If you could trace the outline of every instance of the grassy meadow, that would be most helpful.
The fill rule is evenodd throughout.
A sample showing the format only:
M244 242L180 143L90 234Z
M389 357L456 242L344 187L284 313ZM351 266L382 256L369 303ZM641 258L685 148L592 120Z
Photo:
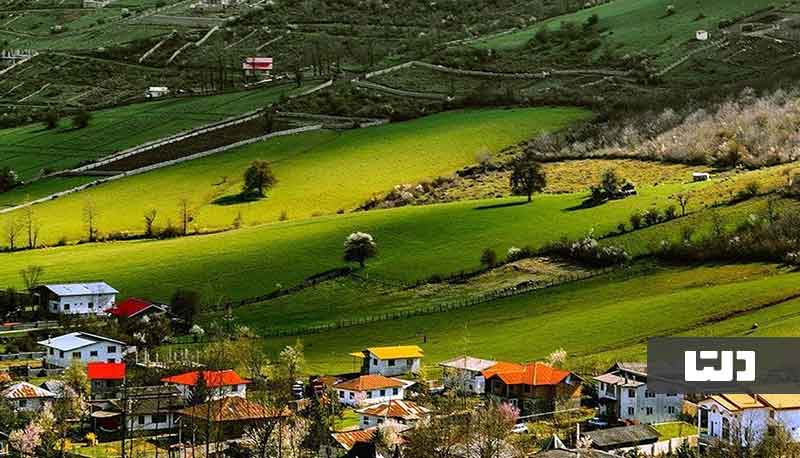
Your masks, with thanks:
M784 315L792 310L789 304L792 300L796 317L796 298L800 293L800 273L761 264L685 267L655 267L653 272L628 275L622 273L507 299L453 312L378 323L302 337L310 372L332 373L352 370L353 361L348 353L368 346L402 344L419 344L426 352L426 364L433 365L437 362L466 353L479 357L520 361L540 360L562 346L569 354L568 366L578 368L603 367L616 358L639 358L638 348L653 335L696 334L722 335L733 329L740 331L753 324L747 313L763 308L758 314ZM266 338L266 346L273 352L294 342L294 338ZM779 332L799 332L796 318L791 329L785 328ZM247 325L254 327L258 324L248 320Z
M42 169L59 170L74 167L83 162L99 158L153 140L263 107L279 99L282 94L291 93L296 90L292 82L272 87L218 95L167 99L118 107L94 112L89 126L83 129L73 129L70 119L63 119L57 129L49 130L41 123L0 130L0 163L10 166L25 180L35 177Z
M92 200L100 212L99 227L102 232L122 231L143 232L142 214L154 207L159 213L157 225L162 227L170 221L177 223L179 200L188 198L195 212L194 226L199 229L227 228L240 213L246 225L278 221L283 212L291 220L356 208L375 193L385 193L396 185L449 174L461 167L475 162L480 151L497 151L543 132L556 130L590 115L586 110L571 108L532 108L524 109L463 111L438 114L410 122L342 132L322 131L277 138L220 154L104 184L82 192L38 205L34 208L42 224L42 241L51 244L63 237L72 241L84 236L82 210L87 201ZM279 182L265 199L242 202L238 197L241 190L243 172L254 159L269 159ZM12 213L0 216L0 222L16 216ZM148 116L149 122L156 123L158 117Z

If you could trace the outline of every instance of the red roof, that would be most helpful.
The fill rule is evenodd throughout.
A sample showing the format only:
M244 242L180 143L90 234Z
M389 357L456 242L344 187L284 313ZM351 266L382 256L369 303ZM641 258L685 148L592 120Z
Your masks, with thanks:
M231 386L250 383L250 381L242 378L233 370L226 370L222 371L196 371L163 378L160 380L165 383L180 385L195 386L201 373L207 387L214 388L224 386Z
M482 374L486 380L495 376L501 379L506 385L517 385L521 384L535 386L556 385L560 383L572 373L568 371L554 368L541 363L531 363L524 365L512 363L499 362L499 363L485 370Z
M117 304L108 312L117 317L121 317L130 318L152 307L160 308L159 306L143 299L133 298L129 298Z
M113 363L91 362L87 364L87 372L89 380L121 380L125 379L126 367L125 363Z

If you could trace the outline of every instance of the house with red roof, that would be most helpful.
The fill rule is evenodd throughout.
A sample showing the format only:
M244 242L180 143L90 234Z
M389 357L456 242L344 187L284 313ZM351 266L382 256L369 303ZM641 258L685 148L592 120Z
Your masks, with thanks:
M404 400L405 390L409 385L398 379L376 374L369 374L360 376L356 378L337 383L333 387L337 393L340 403L349 406L361 406L374 404L396 400Z
M222 370L220 371L194 371L163 378L162 377L161 382L167 385L173 385L177 387L185 399L190 400L196 391L201 383L205 384L208 400L218 400L227 397L239 397L246 398L246 392L247 386L252 381L241 378L234 370Z
M119 390L125 379L126 371L126 365L124 362L118 363L92 362L87 364L87 375L89 379L91 387L91 395L92 399L109 399L114 397Z
M137 298L128 298L108 310L108 313L118 318L123 318L127 319L140 318L151 315L157 314L162 314L166 312L166 307L161 305L156 304L149 301Z
M486 392L490 397L508 402L517 407L524 413L539 411L561 410L580 406L580 402L582 394L582 380L570 371L555 368L539 362L523 364L504 362L499 362L482 372L484 378L486 382Z

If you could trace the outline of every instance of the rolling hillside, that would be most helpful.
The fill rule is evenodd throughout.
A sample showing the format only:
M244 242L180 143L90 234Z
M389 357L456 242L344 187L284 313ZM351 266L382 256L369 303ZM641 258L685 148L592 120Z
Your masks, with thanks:
M574 121L588 118L589 111L570 108L534 108L526 109L470 111L441 114L410 122L343 132L323 131L273 139L205 158L104 184L95 188L35 206L36 214L43 220L42 239L45 243L53 243L63 237L71 241L83 238L82 208L89 199L99 208L99 227L101 232L124 231L139 233L143 231L142 215L151 208L157 209L160 216L156 224L162 228L170 220L177 225L179 199L188 198L195 212L193 227L204 229L228 228L240 212L246 225L278 221L283 212L291 220L353 209L376 193L384 193L396 185L450 174L462 166L473 163L481 151L497 151L540 133L562 128ZM242 202L239 198L244 170L255 158L272 161L278 184L264 200ZM16 216L12 213L0 215L0 222Z

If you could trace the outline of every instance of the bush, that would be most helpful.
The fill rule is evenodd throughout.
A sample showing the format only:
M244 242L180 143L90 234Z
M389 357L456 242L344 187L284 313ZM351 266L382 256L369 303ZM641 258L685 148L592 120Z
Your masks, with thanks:
M522 248L513 247L509 248L507 253L506 258L508 262L512 262L533 257L535 254L534 250L530 247L527 246Z
M73 127L77 129L82 129L88 127L91 119L91 115L88 111L84 110L80 110L73 115L72 120Z
M43 119L46 129L51 130L57 128L60 120L60 114L56 111L52 111L45 112Z
M748 183L745 187L738 192L736 200L739 201L749 200L750 199L758 196L760 192L760 183L753 181Z
M677 218L677 210L676 206L672 205L670 205L665 209L664 214L664 220L667 221Z
M492 268L496 266L498 261L497 253L491 248L486 248L482 253L480 260L481 264L488 268Z
M649 226L654 225L658 223L660 219L660 215L658 209L654 208L649 208L644 215L644 219L645 223Z
M636 212L631 215L629 219L631 226L633 230L637 230L641 228L642 226L643 218L641 214L642 213Z
M623 248L618 246L601 246L597 239L596 240L591 233L582 239L575 241L571 241L565 238L546 247L542 251L543 254L547 254L576 262L593 267L606 267L628 263L632 258Z

